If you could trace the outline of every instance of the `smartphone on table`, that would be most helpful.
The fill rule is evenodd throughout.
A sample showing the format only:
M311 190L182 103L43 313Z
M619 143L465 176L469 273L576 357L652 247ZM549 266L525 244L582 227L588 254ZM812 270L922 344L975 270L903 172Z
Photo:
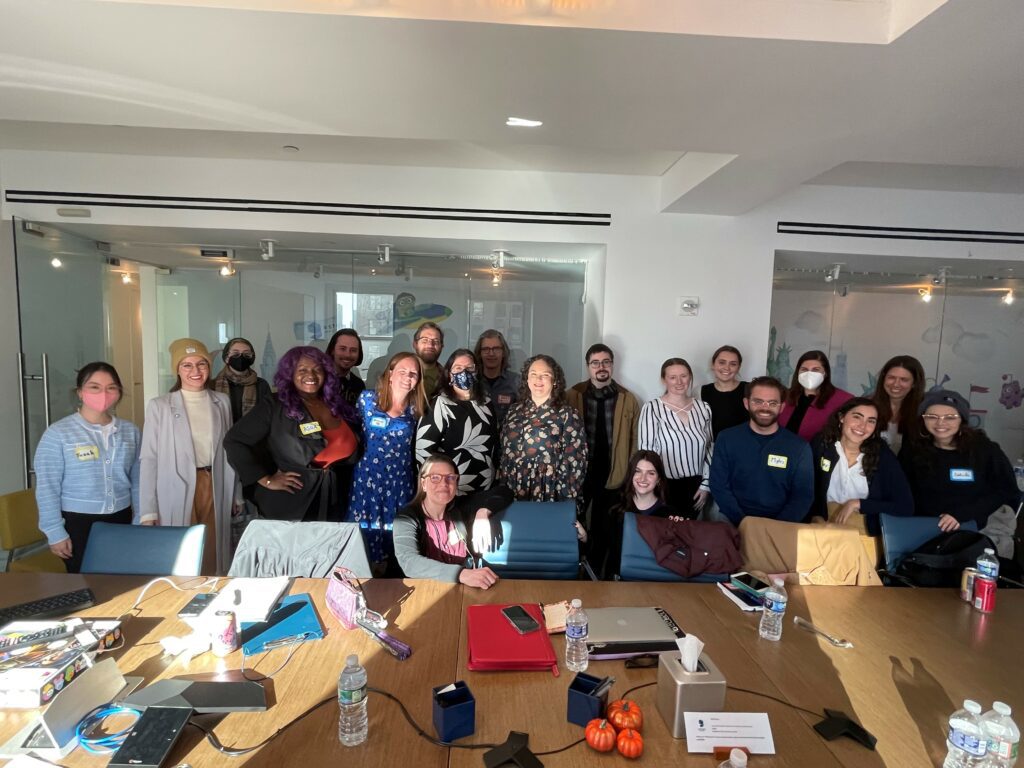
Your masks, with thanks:
M747 572L739 572L731 575L730 582L738 588L758 597L762 596L764 591L768 589L770 585Z
M541 627L538 622L520 605L511 605L502 609L502 613L517 631L521 634L527 634L537 630Z

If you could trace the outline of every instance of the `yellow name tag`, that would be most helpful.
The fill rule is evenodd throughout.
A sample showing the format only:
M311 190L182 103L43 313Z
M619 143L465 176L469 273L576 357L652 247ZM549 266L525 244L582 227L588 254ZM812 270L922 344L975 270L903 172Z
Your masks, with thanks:
M774 454L768 454L767 464L769 467L780 468L787 468L788 464L788 457Z
M831 461L823 457L821 457L820 464L821 470L825 472L829 472L831 468Z
M75 448L75 456L80 461L99 460L99 455L98 448L94 444L89 446L81 446Z
M300 433L303 435L309 435L323 431L318 421L309 422L300 424Z

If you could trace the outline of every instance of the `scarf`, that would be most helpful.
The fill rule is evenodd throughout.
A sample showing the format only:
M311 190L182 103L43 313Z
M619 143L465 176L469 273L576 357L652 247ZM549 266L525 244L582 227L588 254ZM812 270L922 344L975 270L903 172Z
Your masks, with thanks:
M237 372L229 366L225 366L213 381L214 390L227 395L231 397L232 384L236 387L243 387L241 398L241 416L245 415L254 407L258 399L257 381L258 377L254 369L250 368L244 372Z

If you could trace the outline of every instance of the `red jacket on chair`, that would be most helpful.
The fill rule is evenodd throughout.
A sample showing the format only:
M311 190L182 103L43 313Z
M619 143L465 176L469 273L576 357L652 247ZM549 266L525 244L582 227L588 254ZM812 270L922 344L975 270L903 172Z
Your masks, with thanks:
M704 573L729 574L742 570L742 561L739 549L739 532L728 522L687 521L675 522L667 519L638 515L636 520L638 532L651 549L659 565L686 578L697 576Z

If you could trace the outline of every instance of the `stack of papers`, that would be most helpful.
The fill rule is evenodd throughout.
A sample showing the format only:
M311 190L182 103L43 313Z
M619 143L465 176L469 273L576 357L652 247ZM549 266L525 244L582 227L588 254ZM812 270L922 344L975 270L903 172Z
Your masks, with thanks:
M205 623L219 611L227 610L235 613L236 626L241 629L241 622L263 622L268 618L277 604L280 597L289 586L290 578L285 576L270 578L232 578L200 616L200 620Z

